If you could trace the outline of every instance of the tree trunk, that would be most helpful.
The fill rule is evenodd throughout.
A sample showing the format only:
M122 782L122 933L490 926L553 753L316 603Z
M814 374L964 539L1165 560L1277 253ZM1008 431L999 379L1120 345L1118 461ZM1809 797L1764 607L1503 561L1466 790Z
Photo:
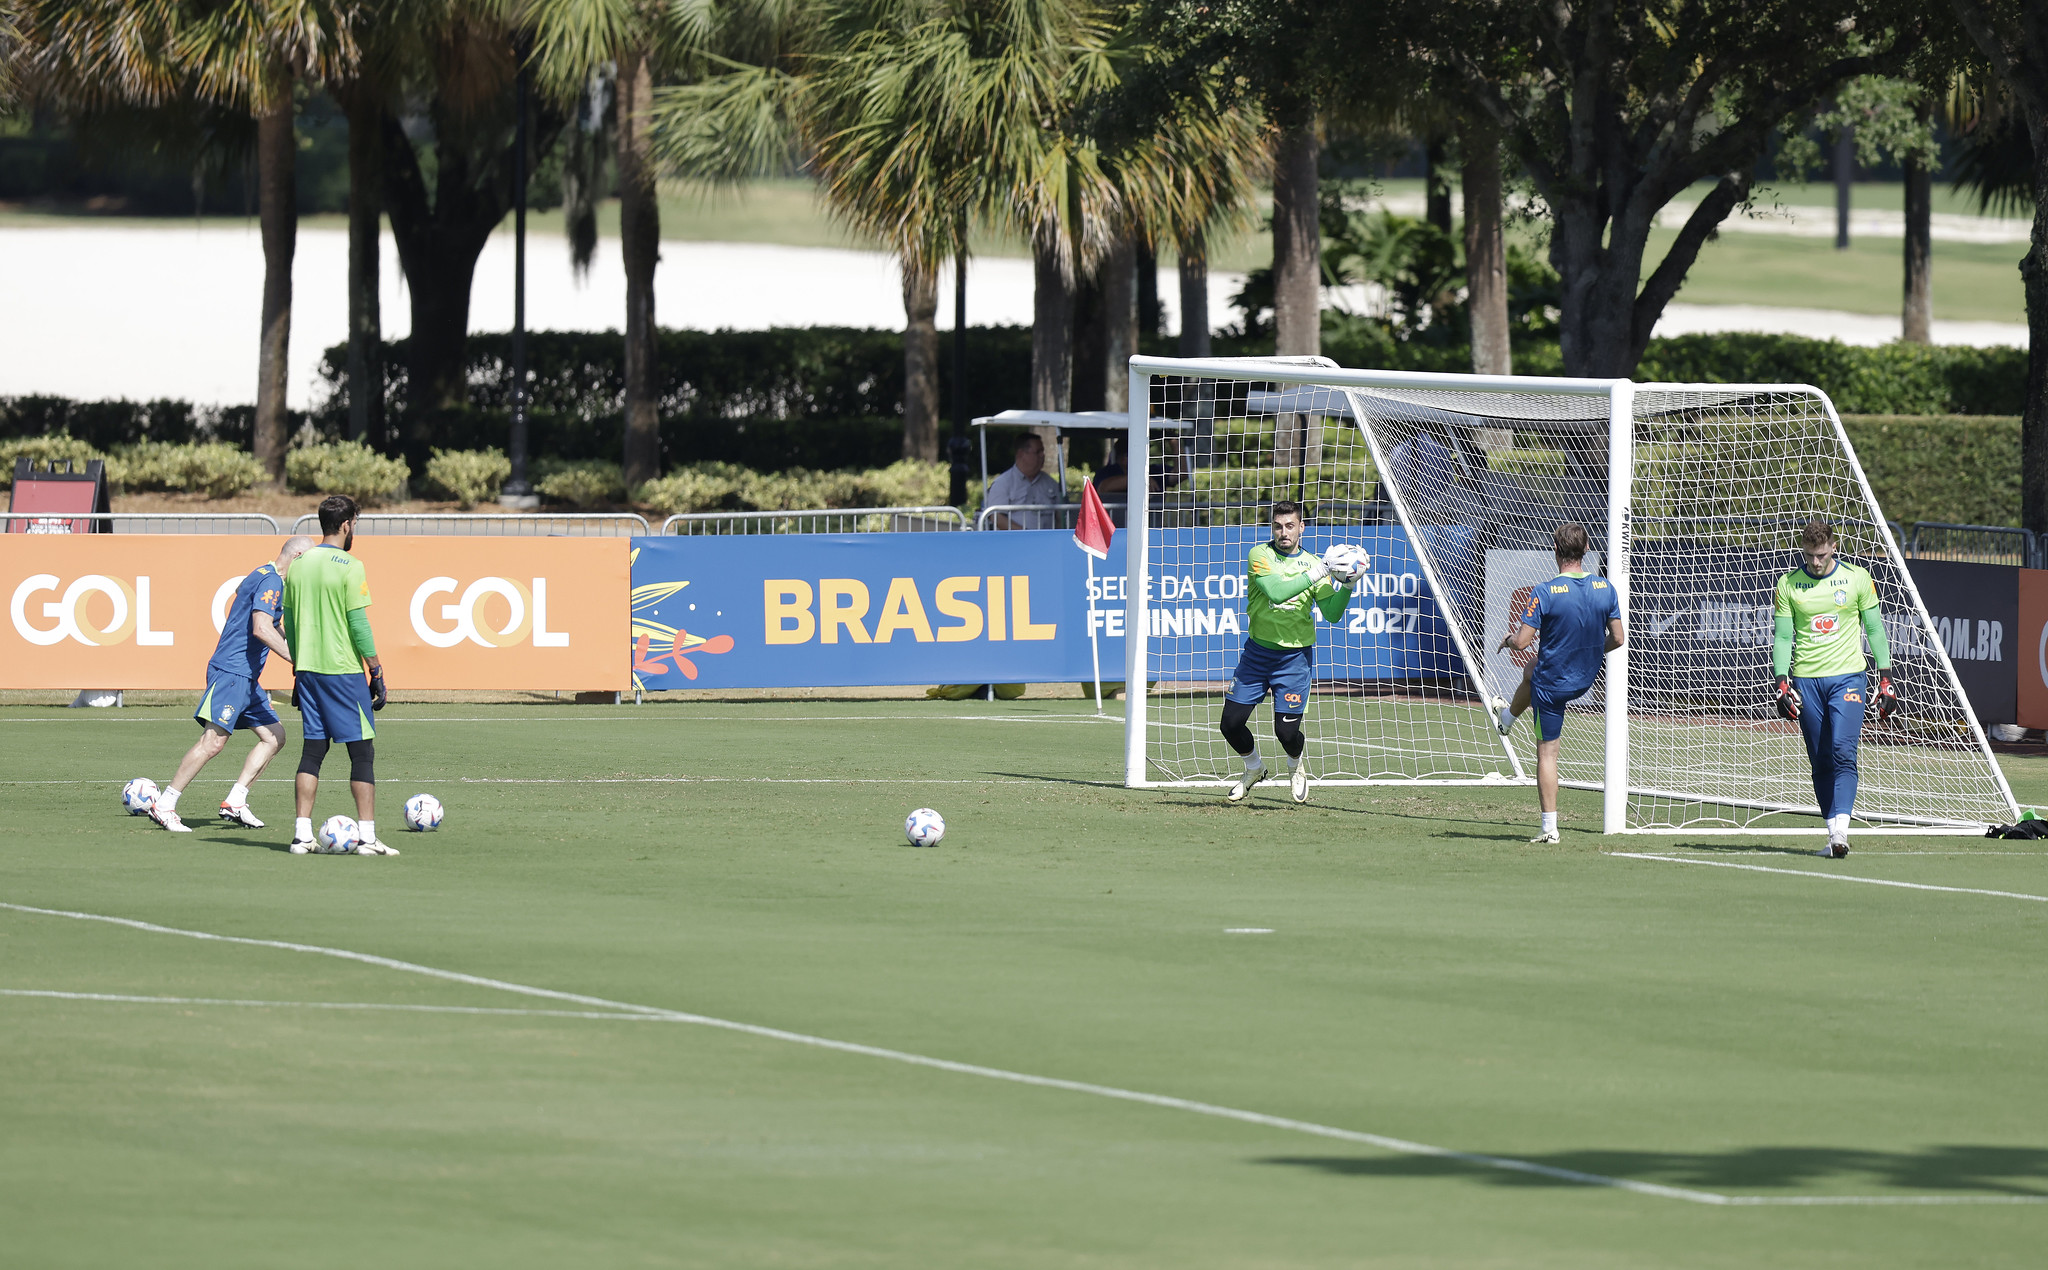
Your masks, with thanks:
M1476 116L1466 120L1460 129L1464 161L1461 177L1472 367L1474 374L1503 375L1512 373L1503 225L1502 180L1499 133L1493 125Z
M287 401L293 263L296 231L295 172L296 145L292 75L280 64L271 73L269 89L273 102L257 119L258 199L264 267L257 394L252 450L274 484L283 481L289 436Z
M1931 173L1925 162L1910 156L1903 165L1904 207L1904 257L1902 335L1904 341L1922 344L1931 344ZM1922 103L1923 118L1931 111L1931 104Z
M1274 173L1273 262L1276 353L1283 355L1312 355L1320 353L1320 256L1317 158L1319 148L1313 120L1281 131L1277 141Z
M1102 322L1105 338L1103 409L1120 412L1128 410L1129 361L1138 351L1139 326L1136 243L1126 234L1112 246L1099 271Z
M1060 264L1057 245L1041 238L1034 242L1034 306L1030 408L1038 410L1063 411L1069 409L1072 391L1072 361L1071 338L1074 298L1072 282Z
M381 105L364 85L357 83L344 94L348 121L349 153L349 244L348 277L349 329L347 373L350 438L380 448L384 443L384 379L380 294L383 142Z
M653 84L647 57L638 53L620 63L616 87L618 184L621 203L621 249L628 283L624 367L624 482L629 490L659 475L661 463L657 327L654 284L659 255L659 213L649 131Z
M1450 189L1443 170L1447 165L1444 142L1442 136L1433 136L1425 143L1425 220L1448 237L1453 233L1453 219Z
M939 456L938 332L936 326L939 281L937 268L918 265L906 258L901 263L902 291L906 317L903 345L905 375L903 405L904 415L903 458L935 462Z
M1198 232L1177 244L1180 308L1180 326L1177 345L1178 356L1186 357L1209 357L1211 350L1211 334L1208 307L1208 275L1205 237Z
M1156 336L1163 332L1163 314L1158 285L1158 263L1156 250L1151 245L1140 245L1136 252L1136 270L1137 322L1141 335Z
M1108 335L1102 292L1102 272L1107 263L1099 262L1095 276L1077 276L1073 288L1069 404L1067 408L1077 412L1106 409L1104 390L1106 378ZM1048 440L1048 454L1053 443Z
M2035 153L2034 186L2036 205L2029 249L2020 266L2026 300L2030 345L2022 423L2022 525L2037 533L2048 532L2048 144L2048 113L2028 120Z

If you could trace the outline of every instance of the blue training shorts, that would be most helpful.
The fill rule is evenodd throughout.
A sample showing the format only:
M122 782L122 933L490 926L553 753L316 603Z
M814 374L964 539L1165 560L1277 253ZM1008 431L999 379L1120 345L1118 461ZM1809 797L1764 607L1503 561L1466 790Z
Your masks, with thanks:
M329 674L302 672L296 676L304 739L348 742L374 738L370 691L363 674Z
M1304 713L1313 681L1313 646L1297 649L1273 649L1248 639L1241 654L1226 699L1237 704L1258 705L1271 691L1276 714L1298 715Z
M1531 683L1531 708L1537 720L1540 741L1552 741L1560 738L1566 706L1590 691L1590 686L1575 693L1558 696L1547 695Z
M238 728L254 728L279 723L279 718L272 707L268 695L253 678L242 676L210 674L205 692L193 716L200 724L211 724L230 734Z

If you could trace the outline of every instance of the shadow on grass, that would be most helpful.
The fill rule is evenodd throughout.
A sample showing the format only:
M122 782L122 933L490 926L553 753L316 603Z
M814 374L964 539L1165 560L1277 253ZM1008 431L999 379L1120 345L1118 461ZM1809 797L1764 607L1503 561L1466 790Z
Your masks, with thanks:
M2048 1196L2048 1149L1974 1145L1945 1145L1904 1152L1818 1147L1753 1147L1715 1153L1677 1153L1584 1150L1512 1157L1556 1169L1727 1193L1764 1188L1796 1188L1837 1178L1853 1178L1866 1185L1916 1192L1964 1191ZM1259 1163L1315 1170L1338 1176L1369 1178L1458 1178L1503 1187L1568 1187L1582 1184L1555 1177L1512 1171L1453 1157L1396 1155L1388 1156L1292 1156L1264 1158Z
M1817 852L1820 839L1814 838L1816 845L1808 847L1792 847L1746 842L1737 843L1725 842L1676 843L1663 847L1665 851L1676 850L1716 854L1765 854L1796 857L1813 857Z

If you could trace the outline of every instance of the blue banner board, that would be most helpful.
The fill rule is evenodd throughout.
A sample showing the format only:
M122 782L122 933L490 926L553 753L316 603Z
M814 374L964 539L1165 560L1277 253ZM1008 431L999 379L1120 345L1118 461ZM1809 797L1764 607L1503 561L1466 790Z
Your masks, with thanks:
M1009 682L1084 682L1091 678L1090 625L1099 639L1103 679L1124 678L1125 540L1118 532L1107 561L1096 563L1092 598L1087 559L1064 530L1002 532L635 538L632 568L633 673L647 690ZM1244 641L1245 559L1268 531L1256 526L1156 531L1151 570L1152 679L1201 682L1228 680ZM1320 552L1341 539L1363 545L1373 561L1341 622L1321 626L1316 675L1330 680L1439 678L1456 665L1455 652L1402 530L1394 526L1311 532L1305 545ZM1469 529L1440 529L1450 549L1469 549Z

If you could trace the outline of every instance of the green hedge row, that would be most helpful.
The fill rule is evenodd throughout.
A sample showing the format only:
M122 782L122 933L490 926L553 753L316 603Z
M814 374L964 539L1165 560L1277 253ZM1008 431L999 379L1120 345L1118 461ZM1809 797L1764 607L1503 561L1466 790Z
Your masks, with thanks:
M1916 520L2019 526L2021 505L2021 426L2017 417L1854 415L1843 418L1846 429L1886 516L1905 525Z

